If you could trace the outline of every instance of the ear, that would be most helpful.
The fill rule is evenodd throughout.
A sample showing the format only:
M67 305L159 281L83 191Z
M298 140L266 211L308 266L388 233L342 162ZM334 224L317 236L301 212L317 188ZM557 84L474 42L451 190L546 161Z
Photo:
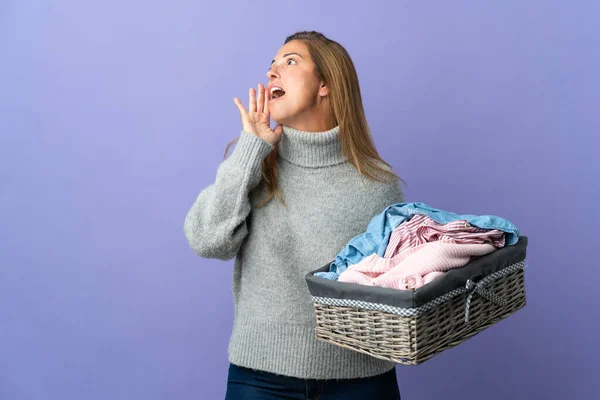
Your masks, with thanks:
M326 83L322 82L320 84L319 91L318 93L320 97L326 97L328 94L328 87L324 84Z

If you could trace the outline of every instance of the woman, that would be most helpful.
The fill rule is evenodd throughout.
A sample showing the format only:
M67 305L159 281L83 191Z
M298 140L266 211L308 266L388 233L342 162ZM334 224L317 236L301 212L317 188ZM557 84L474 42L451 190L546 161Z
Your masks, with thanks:
M313 305L304 278L305 274L330 262L351 238L363 232L372 218L390 204L404 201L398 177L376 151L365 118L356 71L348 54L342 46L317 32L299 32L287 38L267 72L268 86L258 85L258 90L250 89L248 111L238 98L233 99L241 115L242 130L234 152L219 165L215 181L200 193L185 219L185 233L191 248L201 257L228 260L234 258L233 291L235 308L234 325L228 349L230 365L226 399L400 399L393 363L315 340ZM279 125L270 129L270 117Z

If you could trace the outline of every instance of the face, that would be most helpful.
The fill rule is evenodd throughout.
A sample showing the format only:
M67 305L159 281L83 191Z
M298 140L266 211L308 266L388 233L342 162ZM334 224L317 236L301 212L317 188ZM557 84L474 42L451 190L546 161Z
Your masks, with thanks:
M328 114L328 89L319 79L317 75L315 65L310 56L307 47L302 41L295 40L287 43L277 53L267 74L269 81L267 88L269 92L269 107L272 118L278 123L302 130L313 131L324 130Z

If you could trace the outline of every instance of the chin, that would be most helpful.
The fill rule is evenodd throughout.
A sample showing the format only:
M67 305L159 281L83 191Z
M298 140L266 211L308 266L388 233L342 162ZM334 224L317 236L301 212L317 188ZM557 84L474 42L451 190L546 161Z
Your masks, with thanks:
M274 104L273 107L270 107L270 114L272 119L277 123L283 125L290 126L298 116L299 114L298 110L292 107L287 107L283 104Z
M282 125L286 125L288 124L287 122L291 119L286 114L279 112L275 112L271 111L270 113L273 120L275 122Z

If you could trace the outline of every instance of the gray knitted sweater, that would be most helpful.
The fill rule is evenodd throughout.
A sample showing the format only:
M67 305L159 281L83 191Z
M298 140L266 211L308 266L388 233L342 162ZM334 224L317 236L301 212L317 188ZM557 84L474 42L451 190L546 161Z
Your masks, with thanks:
M311 298L304 278L305 274L329 263L351 238L365 231L370 220L390 204L404 201L399 183L381 183L362 176L349 162L341 150L338 127L326 132L305 132L284 127L283 137L279 143L278 180L287 208L276 197L260 208L254 208L264 197L266 189L261 180L261 162L273 149L273 145L243 130L233 153L218 166L215 182L201 191L185 219L184 230L190 246L200 257L227 260L235 258L232 288L235 306L234 325L229 344L229 361L236 365L304 379L342 379L372 376L391 370L395 364L316 340L314 330L315 320Z

